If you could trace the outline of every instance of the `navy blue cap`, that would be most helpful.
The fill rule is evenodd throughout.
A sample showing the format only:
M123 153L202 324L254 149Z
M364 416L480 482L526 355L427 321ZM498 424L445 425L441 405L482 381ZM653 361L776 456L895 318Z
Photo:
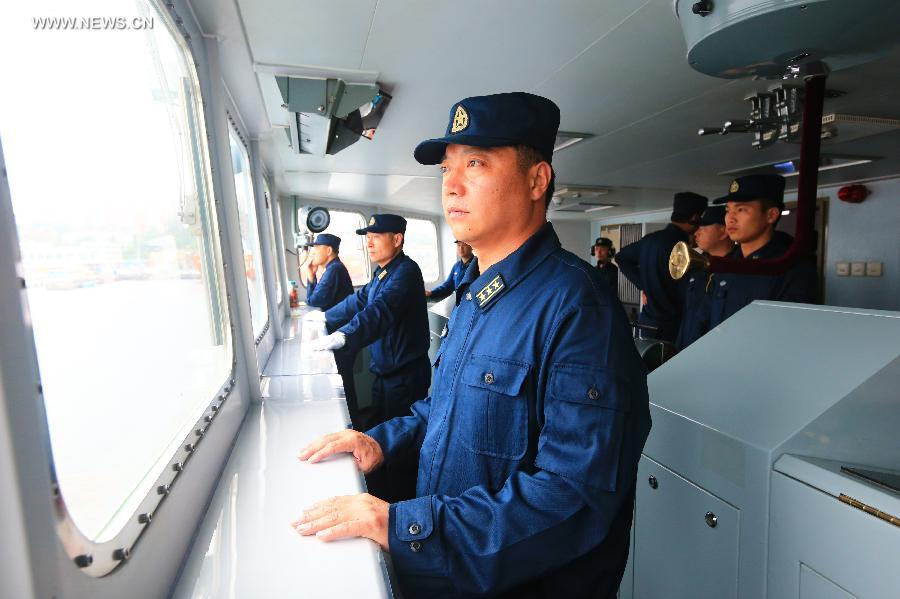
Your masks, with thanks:
M609 248L613 247L613 243L611 239L604 237L598 237L593 245L597 246L601 246Z
M699 226L704 226L717 224L718 225L724 225L725 221L725 206L709 206L702 214L699 222Z
M784 200L785 178L779 175L773 174L758 174L739 177L732 181L727 195L715 200L713 204L723 204L729 202L744 202L756 200L768 200L779 206L783 206Z
M338 251L341 242L340 238L334 235L325 233L319 233L315 238L311 245L323 245L331 247L336 251Z
M370 232L375 233L405 233L407 224L406 219L398 215L390 214L374 214L370 219L367 227L356 230L356 234L363 235Z
M673 213L686 216L699 215L706 209L708 202L708 198L704 196L691 192L679 192L674 195L673 206Z
M444 137L430 139L422 142L414 149L414 156L419 163L431 165L441 163L448 143L481 147L491 147L525 145L535 148L546 161L551 161L560 121L560 111L556 104L547 98L524 92L513 92L483 96L469 97L455 104L450 111L449 120Z

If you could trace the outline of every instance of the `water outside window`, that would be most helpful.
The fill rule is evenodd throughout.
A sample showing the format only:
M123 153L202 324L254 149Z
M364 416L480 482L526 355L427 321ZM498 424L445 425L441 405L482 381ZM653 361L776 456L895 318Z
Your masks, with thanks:
M215 213L211 195L206 135L193 59L159 13L147 2L125 3L111 1L79 3L79 15L113 14L142 19L145 28L125 30L43 30L31 23L34 15L59 13L59 3L10 3L0 24L0 75L5 91L0 96L0 128L27 288L28 317L34 333L55 469L63 498L77 527L89 538L101 541L113 538L130 516L232 370L232 348Z

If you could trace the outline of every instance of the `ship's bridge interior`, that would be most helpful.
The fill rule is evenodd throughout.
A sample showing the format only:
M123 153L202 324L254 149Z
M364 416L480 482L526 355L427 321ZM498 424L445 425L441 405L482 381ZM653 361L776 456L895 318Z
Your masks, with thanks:
M366 491L366 480L347 454L313 466L296 456L315 437L354 426L339 362L314 345L330 332L306 304L311 243L322 232L342 237L340 256L357 291L378 276L359 230L385 212L406 218L405 253L418 263L426 290L447 281L459 257L444 210L441 169L417 162L412 151L420 141L444 135L458 100L520 90L551 99L562 115L551 162L556 186L546 214L563 248L591 264L600 236L619 250L667 227L677 192L724 197L740 177L779 173L787 182L778 230L809 241L817 272L814 302L759 298L682 350L641 337L642 290L620 272L615 286L646 367L653 426L637 468L629 558L617 595L623 598L895 597L900 584L900 458L895 432L900 428L900 88L900 4L892 0L595 0L591 1L231 0L98 0L70 3L43 0L0 7L0 392L0 522L4 597L402 597L402 586L387 551L363 537L330 543L298 535L291 525L314 501ZM457 298L428 302L429 358L434 364ZM359 410L373 409L371 351L363 348L352 363ZM695 273L727 267L694 257L680 264Z

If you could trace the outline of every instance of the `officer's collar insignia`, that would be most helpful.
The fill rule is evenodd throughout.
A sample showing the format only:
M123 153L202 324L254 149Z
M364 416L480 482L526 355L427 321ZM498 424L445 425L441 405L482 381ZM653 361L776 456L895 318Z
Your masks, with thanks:
M479 307L483 308L490 303L493 299L499 295L499 292L505 288L505 284L500 274L498 274L476 294Z
M730 189L730 193L735 193L739 191L739 185L738 183L735 179L731 184Z
M388 273L386 269L384 270L382 270L377 276L377 277L379 280L383 280L387 275Z
M464 107L460 103L457 107L454 115L451 129L451 133L454 134L458 133L466 129L469 124L469 116Z
M371 225L369 226L375 225L375 220L374 216L372 217L371 217L368 224Z

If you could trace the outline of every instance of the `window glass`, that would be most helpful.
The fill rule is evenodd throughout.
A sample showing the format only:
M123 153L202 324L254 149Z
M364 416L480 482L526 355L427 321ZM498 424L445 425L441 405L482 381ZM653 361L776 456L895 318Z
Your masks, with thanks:
M335 235L341 238L341 242L339 255L341 260L347 268L354 286L361 286L366 284L371 277L370 264L365 244L365 236L356 235L355 231L363 228L367 225L364 216L358 212L335 210L329 209L330 217L329 227L323 232Z
M416 218L407 218L407 229L404 244L404 252L419 265L426 283L438 281L439 276L437 231L433 222L429 220Z
M62 495L73 521L87 537L101 542L114 537L133 513L232 370L232 348L215 213L212 201L205 127L193 59L166 21L149 3L85 2L77 10L83 15L122 14L145 20L143 28L111 31L65 31L32 27L32 16L54 13L39 2L5 4L0 22L0 55L16 59L3 61L0 72L6 93L0 93L0 128L22 256L30 323L33 329L54 464Z
M248 154L246 149L232 129L229 136L235 188L238 207L245 273L249 297L253 332L256 337L261 333L268 319L268 311L261 257L261 248Z
M268 184L264 176L263 183L265 200L268 213L267 218L273 267L273 270L276 274L276 300L279 307L283 302L282 280L287 278L284 275L279 258L276 240L277 230L278 225L275 219L276 212L270 192Z

